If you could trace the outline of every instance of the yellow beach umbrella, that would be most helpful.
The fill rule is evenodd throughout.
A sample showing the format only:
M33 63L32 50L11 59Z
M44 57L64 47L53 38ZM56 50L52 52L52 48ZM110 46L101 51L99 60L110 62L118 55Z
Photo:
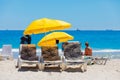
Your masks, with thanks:
M53 32L49 34L44 37L38 42L38 46L55 46L56 44L56 40L59 40L59 42L65 42L69 40L72 40L73 38L74 37L64 32Z
M34 21L25 29L24 34L24 35L28 35L35 34L43 33L55 30L62 30L70 27L71 25L71 24L64 21L52 19L44 18L40 19Z

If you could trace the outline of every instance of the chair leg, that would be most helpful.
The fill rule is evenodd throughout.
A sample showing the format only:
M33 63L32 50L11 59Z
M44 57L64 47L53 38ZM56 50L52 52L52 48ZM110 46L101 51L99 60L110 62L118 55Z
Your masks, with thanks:
M108 59L105 59L104 65L106 65L106 63Z
M60 65L61 71L62 71L66 70L67 66L65 63L61 63Z
M21 69L21 64L23 63L19 62L18 63L18 69Z
M43 71L45 68L45 64L44 63L40 63L39 66L39 70Z
M21 65L22 63L20 59L21 58L18 58L17 65L18 69L21 69Z
M84 68L83 64L80 64L80 69L83 73L84 72Z
M87 63L84 63L84 71L87 71Z
M44 70L45 66L43 56L41 56L40 59L39 69L42 71Z
M82 72L88 71L87 70L87 63L82 63L84 64L80 64L80 68Z

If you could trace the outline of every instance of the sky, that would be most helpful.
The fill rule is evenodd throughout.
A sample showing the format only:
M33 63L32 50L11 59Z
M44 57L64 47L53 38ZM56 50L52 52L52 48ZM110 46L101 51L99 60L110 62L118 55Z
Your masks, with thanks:
M0 0L0 30L23 30L34 20L44 18L58 19L61 20L68 22L72 24L71 28L68 29L71 30L75 29L84 30L104 30L109 29L116 30L120 30L120 0Z

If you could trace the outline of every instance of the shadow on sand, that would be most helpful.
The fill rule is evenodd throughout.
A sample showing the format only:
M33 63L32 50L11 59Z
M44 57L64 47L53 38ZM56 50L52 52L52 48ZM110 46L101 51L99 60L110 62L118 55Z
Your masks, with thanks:
M22 68L17 70L20 72L24 72L28 71L39 72L40 71L38 67L38 66L33 67L23 66L22 67ZM45 69L41 72L62 72L60 67L45 67ZM65 70L63 71L68 72L82 72L80 68L72 68L70 67Z

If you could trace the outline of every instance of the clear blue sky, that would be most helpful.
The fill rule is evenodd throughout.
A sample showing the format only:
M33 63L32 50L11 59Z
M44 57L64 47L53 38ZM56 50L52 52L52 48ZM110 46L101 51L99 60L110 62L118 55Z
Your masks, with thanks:
M69 29L74 29L78 28L81 30L103 30L107 29L120 30L120 0L0 0L0 30L9 29L20 30L24 30L32 21L37 19L46 17L47 18L58 19L66 21L71 23L72 25L73 26Z

